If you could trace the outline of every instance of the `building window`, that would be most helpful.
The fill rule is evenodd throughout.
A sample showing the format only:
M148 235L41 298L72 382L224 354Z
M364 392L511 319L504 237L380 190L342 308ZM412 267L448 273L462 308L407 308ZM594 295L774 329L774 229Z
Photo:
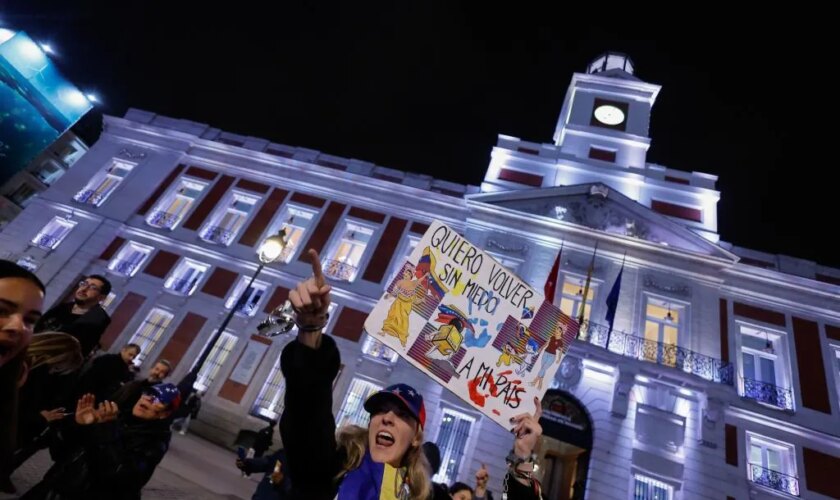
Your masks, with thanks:
M436 442L441 452L441 466L439 472L432 478L436 482L450 484L456 481L461 466L464 453L466 449L471 429L475 421L473 417L444 407L442 414L440 426Z
M583 302L583 295L586 281L586 277L567 275L564 278L563 286L561 290L560 307L561 311L573 319L577 320L580 314L580 310ZM584 312L584 321L589 320L595 297L597 288L597 284L590 281L590 286L587 294L586 305Z
M22 183L13 191L7 196L9 199L19 206L25 208L30 200L37 192L34 187L27 183Z
M332 325L334 322L336 317L335 312L338 306L337 302L332 302L328 307L328 319L323 331L326 333L329 333Z
M239 193L233 193L222 206L213 216L210 221L201 232L201 237L203 240L225 246L230 244L244 225L249 215L257 201L257 198Z
M128 343L134 343L140 346L141 351L134 360L135 366L140 366L143 361L154 348L173 319L173 315L169 312L158 308L154 308L148 313L137 331L133 334Z
M130 241L121 248L119 252L109 263L108 268L111 272L129 277L133 276L148 257L152 251L151 247Z
M742 396L776 408L789 410L793 409L793 395L789 387L785 352L782 334L759 329L745 325L740 326L740 342L741 378L739 390Z
M181 179L177 187L173 189L158 203L153 211L147 216L146 221L151 226L173 230L183 220L193 204L201 194L205 187L205 184L190 180L185 179Z
M363 225L347 221L340 232L340 237L336 239L327 253L322 263L325 275L337 280L348 281L353 281L357 273L366 248L373 233L373 229Z
M278 260L280 262L287 263L291 261L297 253L297 251L304 242L304 237L309 229L317 212L292 205L287 205L275 225L268 234L272 235L276 234L279 230L285 228L287 244Z
M50 186L60 178L62 177L65 171L52 160L44 160L33 172L33 176L35 177L45 185Z
M102 205L133 169L134 165L130 163L119 160L112 160L111 164L94 176L84 189L80 191L74 196L74 200L80 203L89 204L97 207Z
M52 250L56 248L70 232L75 227L76 222L60 216L56 216L31 240L31 244L46 250Z
M390 284L395 279L398 272L402 268L406 261L409 261L412 253L418 244L420 238L415 236L408 236L403 242L400 248L396 254L397 258L393 261L393 268L386 283Z
M338 428L347 425L357 425L363 427L368 425L370 417L368 413L363 406L368 397L382 389L382 386L363 379L354 377L347 392L338 415L336 419Z
M106 296L105 300L104 300L100 303L101 307L110 313L111 312L111 306L113 305L116 298L116 294L112 291Z
M391 349L381 342L368 334L366 337L362 347L362 351L365 356L373 360L392 366L397 362L398 356L397 352Z
M748 479L752 482L770 489L799 497L799 490L794 449L792 445L780 442L755 434L747 432L747 447L749 451L748 470Z
M645 311L644 335L645 339L641 354L642 359L659 364L670 366L676 366L677 360L677 347L682 315L681 306L648 296Z
M209 268L209 264L205 264L184 258L170 274L163 286L168 290L183 295L191 295L202 278Z
M643 475L635 474L634 477L633 500L673 500L673 488L672 486L657 480Z
M84 154L86 150L80 147L78 148L71 144L68 144L60 151L59 156L66 165L70 167L76 163Z
M250 278L242 276L224 304L227 309L235 308L237 314L248 316L254 316L258 310L261 301L269 286L267 282L255 281L249 286Z
M197 379L193 386L197 391L204 392L212 384L220 369L234 348L238 340L236 336L228 332L224 332L213 346L207 359L199 371Z
M277 419L282 415L284 407L285 380L282 374L280 363L280 357L278 357L251 410L251 415L266 417L273 420Z

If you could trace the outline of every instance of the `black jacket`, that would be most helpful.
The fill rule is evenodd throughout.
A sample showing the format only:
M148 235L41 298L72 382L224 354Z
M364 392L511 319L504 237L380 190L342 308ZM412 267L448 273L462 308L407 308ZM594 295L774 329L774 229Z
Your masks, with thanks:
M89 393L96 395L96 401L109 400L123 384L132 380L133 374L128 366L123 360L121 354L107 354L94 358L89 369L81 374L77 390L77 396Z
M100 305L95 305L84 314L74 317L69 314L73 306L72 302L59 304L48 311L39 319L34 329L36 333L47 331L57 331L69 334L76 338L80 343L82 355L86 357L92 352L111 321L110 317Z
M143 420L128 415L116 421L88 426L79 426L76 444L72 453L52 466L39 484L21 498L26 499L52 498L57 500L94 499L134 500L141 498L141 489L149 480L168 449L170 438L169 419L151 421Z
M77 379L74 374L62 375L51 373L49 365L42 365L29 372L26 382L19 391L18 424L18 445L23 446L40 433L47 427L47 421L39 414L43 410L51 410L62 406L70 412L75 403L75 387Z
M146 379L136 380L124 384L108 397L110 400L116 403L121 412L129 410L138 402L144 391L161 382L152 382Z
M340 355L334 340L323 334L320 349L312 349L295 340L288 343L281 354L281 369L286 381L285 404L280 423L281 436L286 454L292 489L290 498L312 500L333 500L338 492L338 483L335 478L342 468L344 454L337 449L335 420L332 411L332 384L340 367Z

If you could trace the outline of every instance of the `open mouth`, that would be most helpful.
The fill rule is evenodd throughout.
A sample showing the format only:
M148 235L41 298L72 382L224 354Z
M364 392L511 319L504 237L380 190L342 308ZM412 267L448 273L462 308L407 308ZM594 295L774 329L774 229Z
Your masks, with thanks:
M395 442L394 437L389 433L385 431L381 431L376 435L376 439L375 441L377 445L381 446L388 447L392 446Z

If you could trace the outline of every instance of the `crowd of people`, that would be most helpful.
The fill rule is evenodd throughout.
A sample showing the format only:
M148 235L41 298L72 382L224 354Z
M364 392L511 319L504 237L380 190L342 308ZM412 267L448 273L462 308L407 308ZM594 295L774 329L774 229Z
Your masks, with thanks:
M111 319L100 304L109 295L111 286L107 278L97 275L87 276L78 283L69 300L41 314L46 288L37 276L12 262L0 261L0 394L4 402L0 411L0 490L7 493L17 492L9 476L39 450L48 448L53 464L36 485L20 497L26 499L140 499L141 490L168 449L171 433L172 416L179 408L182 395L174 385L162 382L172 369L167 360L157 360L145 378L136 381L134 359L142 352L137 344L124 345L116 354L103 353L98 344Z
M102 354L97 347L111 319L100 305L110 291L110 284L104 276L92 275L81 280L69 301L41 314L46 288L33 273L9 261L0 261L0 393L5 403L0 411L0 490L13 492L10 474L36 452L47 447L54 462L39 483L21 496L26 499L138 498L168 449L173 427L183 433L200 408L200 393L182 394L175 385L163 382L173 368L167 360L156 360L145 378L136 379L133 360L140 354L140 346L129 343L113 354ZM434 443L424 442L426 413L422 394L406 384L396 384L373 395L363 404L371 419L366 427L352 426L337 427L332 411L333 383L342 361L334 339L322 332L327 322L331 290L322 273L317 252L309 251L314 276L301 282L288 294L296 314L297 335L282 351L280 365L286 382L285 403L279 424L282 447L265 455L274 431L274 421L264 430L269 442L250 457L240 457L235 464L245 473L266 473L254 495L255 499L421 500L493 498L487 487L489 473L484 465L477 471L474 486L461 483L442 485L431 481L440 466L440 453ZM504 499L542 499L539 482L534 478L534 451L540 437L540 401L534 400L535 413L523 413L511 419L512 441L503 483Z

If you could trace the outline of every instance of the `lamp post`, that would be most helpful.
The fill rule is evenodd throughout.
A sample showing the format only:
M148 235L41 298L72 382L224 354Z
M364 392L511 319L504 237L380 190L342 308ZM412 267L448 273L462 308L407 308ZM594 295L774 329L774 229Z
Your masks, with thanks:
M276 234L265 239L260 245L258 252L260 263L247 285L241 293L237 301L231 308L224 320L208 342L190 371L181 381L178 386L183 399L191 392L201 370L211 352L213 347L227 327L237 310L247 299L248 290L266 265L274 262L279 259L287 244L285 227Z

